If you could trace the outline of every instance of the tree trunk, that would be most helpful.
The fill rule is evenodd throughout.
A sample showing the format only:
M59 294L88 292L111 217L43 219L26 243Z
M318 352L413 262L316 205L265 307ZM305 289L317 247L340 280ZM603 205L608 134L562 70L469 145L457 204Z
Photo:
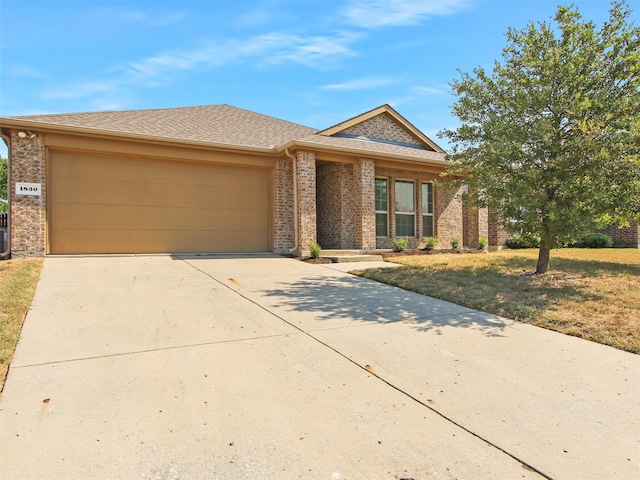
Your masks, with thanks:
M540 244L539 251L539 255L535 274L543 274L548 271L550 256L550 248L542 243Z

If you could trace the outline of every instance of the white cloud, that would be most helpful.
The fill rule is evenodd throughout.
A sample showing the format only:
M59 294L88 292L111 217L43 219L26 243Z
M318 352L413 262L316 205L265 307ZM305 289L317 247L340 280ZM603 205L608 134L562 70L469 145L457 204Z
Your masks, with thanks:
M317 69L332 67L346 57L356 55L348 45L361 37L357 35L340 33L333 36L315 36L307 37L291 34L277 32L255 36L244 40L227 39L204 42L190 49L160 52L140 60L129 62L112 68L98 80L88 79L75 82L65 86L50 88L42 93L43 98L82 98L105 97L104 103L112 104L118 93L129 87L160 87L170 82L175 76L185 72L208 69L233 63L251 60L258 65L278 65L286 63L296 63Z
M331 84L320 87L325 90L344 91L349 91L369 89L374 89L398 83L398 80L388 78L374 77L369 77L349 81L341 83Z
M25 77L36 78L43 78L46 76L42 72L35 68L30 66L17 64L19 65L12 65L9 70L9 74L13 76Z
M447 94L448 92L441 88L430 87L420 86L416 86L411 89L411 94L415 96L433 96Z
M265 59L267 63L278 64L289 62L299 63L314 68L323 69L332 66L343 58L356 55L355 53L348 45L360 37L359 35L349 34L339 34L333 37L329 36L301 37L296 35L280 35L277 39L275 51L269 57Z
M150 15L140 12L127 12L122 17L125 21L132 22L139 22L155 27L161 27L171 25L179 22L186 18L185 12L176 12L164 14Z
M404 26L417 24L429 17L447 15L451 14L466 8L472 0L352 0L350 5L343 12L348 23L361 27L370 28L389 26Z

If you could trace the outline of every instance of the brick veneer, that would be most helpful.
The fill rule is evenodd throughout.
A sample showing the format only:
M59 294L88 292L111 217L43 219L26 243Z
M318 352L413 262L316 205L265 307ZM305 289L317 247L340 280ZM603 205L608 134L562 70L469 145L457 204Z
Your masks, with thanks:
M311 152L306 152L300 151L296 153L296 183L298 200L297 198L298 213L297 217L298 225L298 254L307 254L310 249L310 245L317 240L316 231L316 167L315 154Z
M463 200L463 245L468 248L478 248L480 236L487 239L487 245L489 239L488 210L487 208L475 208Z
M640 248L640 222L630 222L630 226L627 228L620 228L616 225L611 225L602 232L604 233L612 238L612 247L631 248Z
M369 119L345 129L341 133L385 140L412 144L417 145L421 145L415 137L411 135L398 125L391 115L387 113L382 113Z
M351 249L356 248L354 237L354 212L353 165L349 164L331 163L317 167L317 187L316 191L317 209L317 227L318 243L325 249Z
M11 174L8 187L11 198L11 250L12 256L20 257L25 256L40 256L44 255L46 243L46 166L44 140L43 136L36 133L12 131L11 136L10 168ZM40 183L42 187L41 196L31 196L15 195L15 182Z
M439 174L386 168L376 168L375 177L383 177L388 179L389 217L388 215L389 237L379 237L375 240L378 249L387 249L393 247L393 240L396 236L395 206L395 180L413 180L415 186L414 191L416 195L416 237L408 238L410 248L417 248L423 245L425 239L422 234L423 228L421 183L430 182L438 178ZM437 248L450 248L450 240L455 237L462 239L463 235L462 226L462 203L459 188L448 189L441 187L434 187L434 234L437 239Z
M274 251L278 253L286 253L295 246L295 237L293 187L293 161L285 158L277 160L274 173Z
M356 247L365 250L372 250L376 248L376 229L375 206L375 183L376 169L373 161L366 159L360 159L353 167L354 173L353 191L355 196L354 203L354 234Z

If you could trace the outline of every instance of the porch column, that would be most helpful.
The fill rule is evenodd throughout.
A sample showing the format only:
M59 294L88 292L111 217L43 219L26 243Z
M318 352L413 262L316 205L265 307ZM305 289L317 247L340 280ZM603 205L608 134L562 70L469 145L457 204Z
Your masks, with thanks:
M375 250L376 246L376 228L375 205L375 165L373 160L363 159L359 159L354 166L353 174L354 198L354 241L357 248L363 250Z
M297 213L296 217L298 238L297 239L297 254L304 255L308 255L310 251L310 245L317 241L316 224L316 169L315 154L311 152L304 152L298 151L296 154L296 179L295 177L297 196Z
M8 195L11 199L10 206L10 231L11 253L13 257L34 256L41 256L45 254L46 244L46 178L44 137L40 134L27 131L12 131L10 142L10 177L8 181ZM39 195L16 195L16 183L40 184L40 190Z

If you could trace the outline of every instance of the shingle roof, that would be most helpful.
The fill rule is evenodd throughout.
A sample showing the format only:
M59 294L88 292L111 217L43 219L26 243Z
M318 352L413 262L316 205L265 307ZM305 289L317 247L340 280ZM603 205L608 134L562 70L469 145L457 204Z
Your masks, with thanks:
M388 154L397 156L401 156L424 160L441 161L445 160L446 154L423 149L413 148L405 146L362 139L330 136L315 134L299 139L300 143L322 147L333 147L342 150L347 150L380 154Z
M106 131L171 139L260 148L272 148L280 146L294 139L314 134L317 130L297 124L228 105L218 105L146 110L112 111L24 116L6 118L17 120L42 123L44 125L75 127L84 129Z
M367 140L331 136L320 134L318 130L283 120L224 104L203 106L145 110L113 111L5 117L2 121L13 121L52 127L69 127L87 131L120 133L124 135L154 137L159 139L263 149L279 149L293 142L319 148L384 155L399 156L414 160L434 161L441 164L445 159L445 154L398 145Z

